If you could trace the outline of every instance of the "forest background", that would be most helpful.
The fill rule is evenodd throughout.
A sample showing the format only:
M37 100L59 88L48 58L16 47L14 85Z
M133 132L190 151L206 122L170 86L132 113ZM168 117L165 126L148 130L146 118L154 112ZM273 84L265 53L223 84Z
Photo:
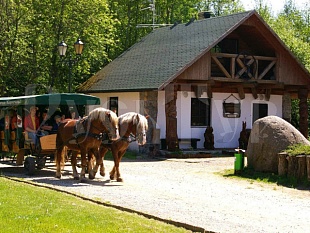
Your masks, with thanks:
M72 90L85 81L143 37L152 31L153 27L136 27L141 24L153 24L152 0L18 0L0 0L0 96L16 96L34 94L41 94L49 92L68 92L69 58L72 62L76 57L73 45L79 37L85 45L83 53L78 62L73 65L71 70ZM301 8L296 7L293 0L286 0L282 11L274 15L271 8L262 0L256 0L255 9L277 34L300 61L310 72L310 4L306 4ZM161 24L186 23L192 18L197 16L200 11L212 11L215 16L220 16L245 11L244 7L240 0L156 0L155 15L155 24ZM64 40L68 46L67 54L65 59L61 59L58 52L58 44ZM298 102L294 99L292 115L293 124L298 128Z

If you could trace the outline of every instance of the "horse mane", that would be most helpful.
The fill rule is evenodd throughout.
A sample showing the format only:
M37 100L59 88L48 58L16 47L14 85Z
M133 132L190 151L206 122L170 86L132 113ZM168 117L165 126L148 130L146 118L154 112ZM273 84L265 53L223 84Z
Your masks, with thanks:
M91 121L98 119L102 122L105 122L107 118L105 117L110 116L110 122L111 120L112 124L117 125L118 119L116 114L112 111L108 109L103 108L102 106L91 111L88 116L88 119Z
M148 122L146 118L142 115L138 113L133 112L129 112L124 114L120 116L119 117L119 124L125 123L129 123L131 122L136 125L137 125L138 128L145 128L147 131L148 127Z

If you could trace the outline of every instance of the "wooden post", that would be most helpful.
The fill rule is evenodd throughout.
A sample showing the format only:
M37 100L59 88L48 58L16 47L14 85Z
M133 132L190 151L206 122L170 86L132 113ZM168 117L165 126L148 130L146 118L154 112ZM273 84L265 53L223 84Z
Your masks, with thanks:
M289 93L285 93L282 98L282 118L287 121L291 123L291 108L292 110L291 101L291 97Z
M166 123L166 139L167 147L169 151L175 151L179 149L178 137L177 132L177 111L176 107L177 91L177 87L173 85L175 84L171 84L165 87L165 103Z
M288 167L288 162L287 158L288 154L286 152L282 152L278 154L278 175L281 176L285 176L287 175Z
M308 138L308 107L307 103L308 91L307 89L300 89L298 93L299 103L299 113L300 117L299 122L299 131L303 134L305 138Z
M25 153L25 149L21 148L18 153L17 156L16 161L16 165L23 165Z
M298 166L297 164L297 160L296 156L289 156L287 157L288 159L288 167L287 176L290 177L297 177L297 170Z
M296 155L297 161L297 177L298 181L300 181L304 178L305 178L307 173L306 156L304 155L298 155L297 157Z
M310 155L307 155L306 158L307 172L307 176L309 182L310 180Z
M148 154L152 157L158 154L159 152L159 142L154 142L153 139L155 133L156 135L156 127L158 111L158 92L156 91L150 91L146 92L140 92L140 114L144 115L147 117L148 123L148 130L146 134L147 142L144 146L139 146L139 151L143 153ZM160 135L157 136L160 137Z

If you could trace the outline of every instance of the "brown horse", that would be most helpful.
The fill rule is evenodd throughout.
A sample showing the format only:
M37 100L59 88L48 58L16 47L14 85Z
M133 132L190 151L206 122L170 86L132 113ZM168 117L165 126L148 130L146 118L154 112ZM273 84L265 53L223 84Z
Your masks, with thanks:
M105 172L103 162L104 157L108 150L111 150L113 155L114 161L114 166L110 173L110 179L113 180L115 176L118 183L123 181L120 174L119 169L119 164L129 145L132 141L137 141L138 145L144 145L146 142L146 132L148 129L148 122L146 118L140 114L134 112L130 112L122 115L118 117L119 126L120 132L120 139L116 140L111 143L102 143L99 149L100 160L99 164L97 161L93 169L92 169L93 163L93 151L89 151L88 156L89 166L89 170L92 170L93 170L95 174L100 166L100 175L105 177ZM77 165L72 164L72 167Z
M126 151L129 146L130 142L137 141L138 145L144 145L146 142L146 132L148 129L148 122L146 118L140 114L134 112L130 112L122 115L118 117L120 133L120 139L114 141L110 144L102 144L99 153L103 161L103 159L108 150L111 150L113 155L114 161L114 166L110 173L110 179L113 180L116 175L116 179L119 183L123 181L119 169L119 165L122 158ZM100 166L100 174L104 177L104 167L103 162ZM133 134L134 140L131 139Z
M89 115L80 120L70 120L62 123L59 127L57 132L56 143L57 150L56 151L56 167L57 165L56 176L57 178L61 178L61 168L63 167L65 158L64 147L66 146L68 149L73 151L75 155L72 159L76 161L76 156L77 152L81 152L81 167L82 167L80 175L81 180L85 178L85 172L87 164L87 160L86 155L89 150L95 155L98 164L102 163L102 160L98 153L98 149L106 135L108 135L109 139L113 141L119 139L118 124L118 120L117 115L113 112L107 109L103 108L97 108L89 113ZM93 180L94 176L92 169L89 172L89 178ZM74 165L74 178L77 179L79 178Z

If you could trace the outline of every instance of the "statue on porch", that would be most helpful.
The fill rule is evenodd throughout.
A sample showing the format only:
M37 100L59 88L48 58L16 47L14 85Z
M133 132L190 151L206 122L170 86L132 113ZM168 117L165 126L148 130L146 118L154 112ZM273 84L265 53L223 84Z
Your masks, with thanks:
M213 150L214 148L214 141L213 128L211 126L207 126L207 127L204 134L205 140L204 144L204 148L207 149Z

